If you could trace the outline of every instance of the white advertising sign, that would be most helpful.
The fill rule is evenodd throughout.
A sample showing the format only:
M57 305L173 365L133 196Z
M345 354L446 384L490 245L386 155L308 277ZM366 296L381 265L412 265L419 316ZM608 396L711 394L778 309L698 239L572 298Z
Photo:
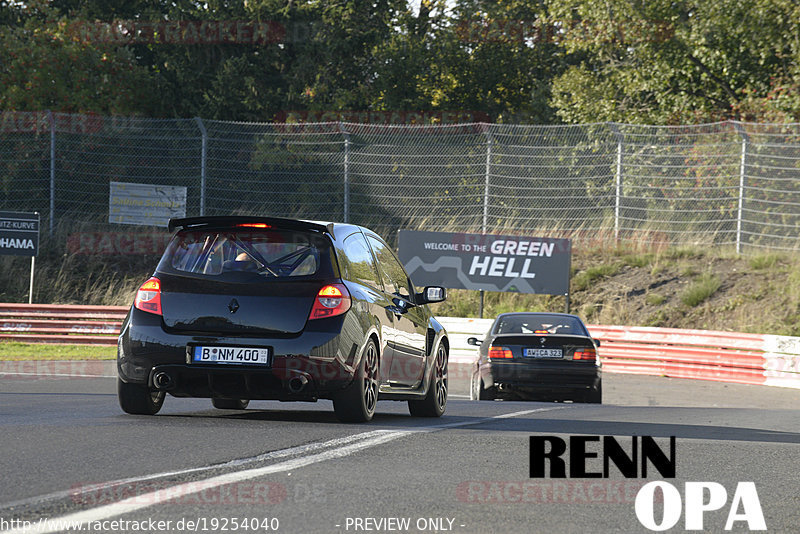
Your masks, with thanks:
M167 227L170 218L185 217L186 213L187 188L183 186L171 186L116 182L110 182L109 211L109 223Z

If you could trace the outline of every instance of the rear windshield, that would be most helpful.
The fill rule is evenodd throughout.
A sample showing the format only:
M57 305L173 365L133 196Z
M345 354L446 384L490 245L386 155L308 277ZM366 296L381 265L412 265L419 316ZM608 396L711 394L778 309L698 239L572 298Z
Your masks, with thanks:
M307 232L275 229L255 230L249 229L199 230L182 231L174 236L160 262L158 270L162 272L210 277L224 281L252 281L260 279L305 277L328 278L333 277L329 242L323 235Z
M588 336L588 333L580 320L574 317L560 315L538 314L515 314L498 318L493 331L494 334L532 334L536 333L545 334L572 334Z

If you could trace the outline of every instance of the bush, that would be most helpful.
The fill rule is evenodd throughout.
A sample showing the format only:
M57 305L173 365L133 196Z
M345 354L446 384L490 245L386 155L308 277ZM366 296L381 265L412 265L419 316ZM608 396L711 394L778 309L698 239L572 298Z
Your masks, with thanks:
M717 277L709 273L705 273L696 279L686 290L681 296L681 301L686 305L690 307L695 307L702 303L715 293L719 288L721 283Z

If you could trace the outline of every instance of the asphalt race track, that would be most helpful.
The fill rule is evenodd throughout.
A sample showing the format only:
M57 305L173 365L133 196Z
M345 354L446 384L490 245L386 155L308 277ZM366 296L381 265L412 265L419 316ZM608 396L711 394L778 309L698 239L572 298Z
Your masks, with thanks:
M43 533L39 520L48 519L52 531L64 530L55 521L75 520L103 531L193 532L197 531L300 532L545 532L550 533L649 532L636 517L633 503L642 484L664 478L650 466L648 479L625 479L612 463L609 478L529 479L530 435L613 435L627 447L633 434L651 436L667 451L670 436L676 436L676 478L667 480L683 494L685 481L717 482L727 490L727 504L704 515L704 531L722 533L738 482L754 481L768 532L797 532L800 527L800 390L608 374L604 375L605 405L508 402L472 402L462 395L452 395L442 419L411 419L404 403L382 402L371 425L347 425L336 422L330 402L306 403L252 402L248 411L215 411L208 400L167 398L161 413L154 417L124 415L117 404L114 378L40 378L0 375L0 444L3 458L0 491L0 530L12 530L30 520ZM602 457L588 460L588 471L602 471ZM747 521L734 521L733 531L747 531ZM684 532L684 515L671 532ZM655 522L661 520L660 504L656 504ZM463 384L453 383L456 393L464 393Z

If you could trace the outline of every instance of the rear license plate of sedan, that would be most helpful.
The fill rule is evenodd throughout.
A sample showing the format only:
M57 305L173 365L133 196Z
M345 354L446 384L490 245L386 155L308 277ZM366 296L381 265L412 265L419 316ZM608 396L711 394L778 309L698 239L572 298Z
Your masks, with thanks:
M267 348L245 347L217 346L195 346L191 348L191 362L196 363L231 364L247 364L270 365L270 350Z
M557 359L563 357L563 353L562 349L524 349L524 357L535 358L540 358Z

